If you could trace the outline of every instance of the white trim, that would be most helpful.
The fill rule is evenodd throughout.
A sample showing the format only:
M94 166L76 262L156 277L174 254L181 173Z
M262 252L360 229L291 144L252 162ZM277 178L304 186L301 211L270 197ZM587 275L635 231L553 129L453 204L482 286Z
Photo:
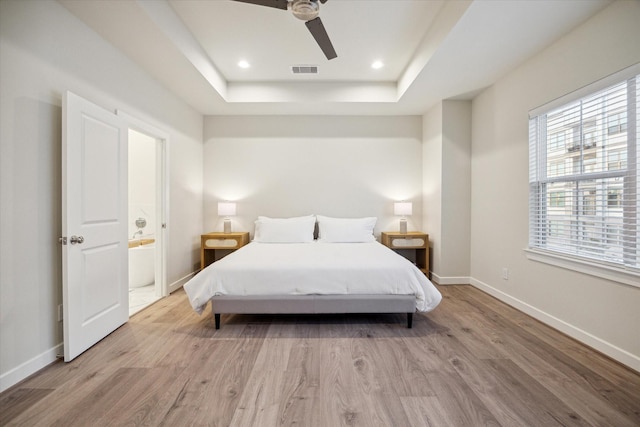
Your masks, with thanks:
M156 217L159 219L157 227L157 233L159 232L162 237L162 245L159 252L156 255L156 268L155 275L160 278L162 286L160 291L162 297L168 296L170 292L167 280L169 237L168 227L169 221L169 203L170 199L169 168L169 146L170 142L168 135L161 139L157 138L156 149L156 181L158 184L156 191Z
M169 141L169 133L162 130L133 115L119 109L116 109L116 114L124 119L128 123L129 127L142 133L148 134L150 136Z
M433 272L431 272L431 281L439 285L452 285L471 284L471 278L467 276L468 277L446 277L440 276Z
M631 78L636 75L640 74L640 63L637 63L594 82L582 87L533 109L529 111L529 118L531 118L555 109L562 106L599 91L627 79Z
M51 348L27 361L1 375L0 376L0 392L4 391L25 379L31 375L46 367L58 359L58 355L62 355L63 351L63 343L59 343L56 347Z
M523 312L561 332L629 367L634 370L640 372L640 356L635 355L595 336L550 314L543 311L505 293L491 286L471 277L471 285L489 294L503 302Z
M194 277L197 272L193 272L181 278L174 282L169 285L169 293L171 293L179 289L188 281L193 277Z
M593 261L570 257L566 255L549 252L536 249L524 249L527 258L530 260L547 264L593 276L605 279L622 284L640 288L640 273L614 266L607 265Z

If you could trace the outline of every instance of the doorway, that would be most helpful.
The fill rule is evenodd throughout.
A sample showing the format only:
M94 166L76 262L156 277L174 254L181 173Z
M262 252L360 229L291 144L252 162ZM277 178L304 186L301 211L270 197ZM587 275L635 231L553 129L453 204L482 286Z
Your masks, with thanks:
M129 315L134 314L156 301L160 298L161 291L156 288L155 272L156 246L158 240L156 198L157 191L156 172L156 146L159 142L155 138L130 128L128 134L128 225L129 247L128 251L129 267Z
M118 115L123 116L129 124L128 137L128 229L129 247L128 251L129 269L129 316L135 314L168 294L168 288L166 282L166 256L167 240L166 236L167 220L168 191L166 175L168 136L162 132L120 111Z

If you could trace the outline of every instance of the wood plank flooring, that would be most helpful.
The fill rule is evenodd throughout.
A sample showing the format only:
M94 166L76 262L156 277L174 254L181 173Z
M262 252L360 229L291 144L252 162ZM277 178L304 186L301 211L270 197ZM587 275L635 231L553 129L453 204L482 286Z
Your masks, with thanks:
M215 330L210 312L200 317L192 311L183 291L177 292L132 317L130 321L71 363L57 362L0 395L0 425L31 426L320 426L640 426L640 375L470 286L442 286L443 302L433 313L415 315L413 329L406 329L405 315L324 315L312 316L222 315L222 329Z

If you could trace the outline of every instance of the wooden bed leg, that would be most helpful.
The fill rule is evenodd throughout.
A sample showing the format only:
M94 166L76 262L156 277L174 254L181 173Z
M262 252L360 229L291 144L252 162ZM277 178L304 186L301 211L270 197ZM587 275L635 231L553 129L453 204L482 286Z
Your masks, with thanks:
M220 313L214 313L215 325L215 329L220 329Z
M407 313L407 326L408 328L412 328L413 317L413 313Z

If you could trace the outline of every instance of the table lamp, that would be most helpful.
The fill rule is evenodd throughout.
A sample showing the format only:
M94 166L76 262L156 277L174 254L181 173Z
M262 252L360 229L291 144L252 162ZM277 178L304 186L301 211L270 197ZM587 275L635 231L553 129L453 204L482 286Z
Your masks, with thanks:
M400 220L400 234L407 234L407 221L405 217L412 215L412 202L395 202L394 205L394 214L402 217Z
M230 216L236 216L236 203L232 202L218 202L218 216L224 216L224 233L231 233L231 225Z

